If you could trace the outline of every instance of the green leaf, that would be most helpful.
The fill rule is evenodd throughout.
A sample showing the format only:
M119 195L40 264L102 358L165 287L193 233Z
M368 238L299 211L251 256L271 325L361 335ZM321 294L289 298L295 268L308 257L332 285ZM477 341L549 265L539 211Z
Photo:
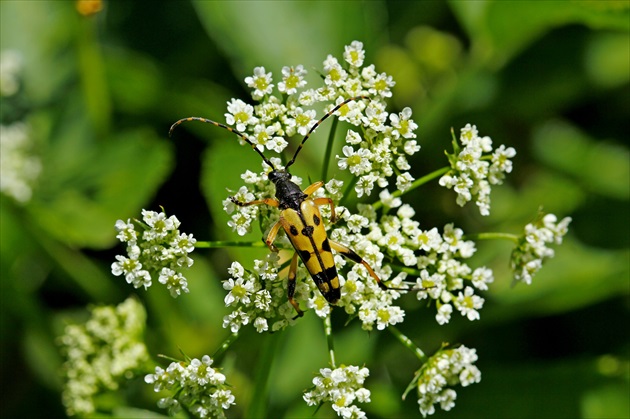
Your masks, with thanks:
M124 406L114 407L110 418L118 418L123 419L127 418L146 419L166 419L171 416L161 414L156 412L143 409L136 408Z
M274 72L277 81L279 74L279 69L283 66L303 64L310 74L313 67L319 67L328 54L341 55L342 48L354 40L359 40L368 44L382 31L384 23L384 11L382 2L296 2L276 1L254 2L214 2L197 0L193 2L199 17L207 32L231 59L235 73L241 78L252 73L255 66L262 66Z
M502 64L551 29L572 24L582 24L591 28L627 31L630 29L630 9L627 2L609 1L479 1L472 2L450 1L451 8L464 27L473 43L484 51L476 51L493 62Z
M556 256L545 261L541 270L534 277L531 285L518 284L512 288L508 279L510 275L509 271L495 270L495 277L504 279L494 285L492 293L494 300L501 304L488 306L483 310L488 319L499 319L503 322L523 314L534 315L550 315L567 312L595 304L620 295L628 295L628 279L630 275L630 269L627 262L630 255L627 250L609 251L584 246L568 238L559 246L550 246L555 249Z
M37 221L42 229L61 242L85 247L102 248L110 246L115 242L114 225L117 219L137 216L139 208L148 201L171 169L170 145L147 130L138 130L123 133L102 143L89 143L79 139L64 141L43 159L44 170L42 183L28 209L32 219Z
M539 127L534 133L533 144L535 154L542 162L573 176L581 181L591 192L610 197L627 201L630 197L630 153L627 148L613 142L599 141L591 138L576 127L567 122L557 120L549 122Z

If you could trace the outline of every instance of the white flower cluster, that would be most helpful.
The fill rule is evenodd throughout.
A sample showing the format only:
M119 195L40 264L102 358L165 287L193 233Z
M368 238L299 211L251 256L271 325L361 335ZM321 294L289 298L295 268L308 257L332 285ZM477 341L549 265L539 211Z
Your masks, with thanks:
M225 411L235 404L235 398L225 381L227 377L211 366L214 361L206 355L200 360L195 358L186 362L172 362L165 370L159 366L155 368L155 373L146 375L144 380L148 384L153 384L155 393L165 390L172 392L172 396L161 398L158 402L158 406L168 410L172 415L181 410L183 405L198 418L225 418Z
M420 148L415 139L416 135L413 131L418 127L411 118L412 111L409 107L405 108L398 114L388 114L380 102L370 101L365 111L366 116L361 119L362 125L365 130L364 138L355 130L348 130L346 137L346 144L342 150L344 157L338 157L338 167L343 170L347 170L358 178L355 188L358 198L364 195L370 195L375 184L384 189L389 185L388 178L397 173L396 187L403 192L409 188L414 179L408 171L410 167L406 156L415 154ZM388 118L391 125L385 125Z
M382 329L403 322L406 313L394 303L401 295L400 290L410 289L405 283L410 273L416 275L415 287L418 299L434 299L437 307L436 321L440 324L448 323L454 310L470 320L477 320L485 300L475 292L487 290L494 279L492 270L485 267L472 268L463 260L472 257L476 250L474 242L463 239L463 231L448 223L441 235L436 228L424 231L414 219L415 212L411 206L383 191L379 196L388 208L397 208L396 213L378 216L373 207L368 205L360 206L360 214L351 214L347 208L337 207L338 220L329 234L330 239L354 250L371 266L380 279L391 289L384 292L362 264L349 263L339 254L334 255L341 285L341 297L337 305L351 315L356 315L361 322L364 330ZM291 324L292 308L286 301L286 279L276 276L279 269L277 257L271 254L263 261L255 261L255 273L246 273L240 264L236 263L229 271L232 276L223 286L230 292L226 298L226 305L237 308L224 319L224 327L228 327L235 333L242 325L252 323L259 332L270 330L268 320L279 316L270 329L279 330ZM295 300L316 312L322 318L330 315L331 307L315 286L303 266L299 263ZM385 260L397 261L410 268L395 275L391 267L383 264ZM337 180L325 184L330 196L335 196L344 183ZM269 221L267 228L277 220L277 211L265 209ZM275 243L282 247L290 247L285 235L279 235ZM258 185L268 185L261 177L252 175L248 176ZM331 214L327 207L322 207L322 216L329 220ZM256 301L264 295L265 304ZM323 187L319 192L323 195Z
M120 383L130 378L135 371L143 369L144 365L148 360L148 353L142 338L145 325L146 315L143 306L132 297L117 306L106 306L91 308L91 318L84 324L68 325L59 340L65 360L63 365L64 381L62 399L68 415L89 416L95 412L94 396L102 392L117 389Z
M234 262L228 271L231 276L224 284L224 288L229 292L225 299L226 306L235 307L234 311L224 318L223 326L235 332L243 325L252 324L258 332L281 330L293 323L294 309L287 301L286 278L278 278L280 268L277 255L270 253L264 260L254 260L254 273L246 272L239 263ZM373 330L374 326L379 330L404 321L404 311L393 303L402 295L395 290L382 291L363 265L351 263L351 270L345 276L342 272L338 272L341 285L341 298L337 304L350 314L358 314L364 330ZM344 214L335 226L340 226L347 222L348 227L341 227L331 232L331 239L350 246L362 256L375 271L381 280L388 281L388 285L393 288L400 287L405 274L399 274L392 278L392 268L382 266L384 256L378 244L370 242L359 232L364 221L367 226L367 219L358 215L350 216L348 210L343 207L337 207L336 214ZM297 303L314 310L318 316L324 318L330 314L331 307L318 289L303 265L299 263L294 297ZM277 210L259 206L265 213L267 221L263 230L267 230L278 218ZM269 182L263 182L261 177L248 172L247 178L259 187L269 187ZM343 186L343 182L334 180L325 186L333 195ZM274 243L280 247L291 248L286 235L280 234ZM335 264L338 269L346 265L346 260L338 253L335 257ZM322 216L329 220L331 215L328 207L322 207ZM223 204L234 208L234 204L227 200ZM318 191L320 197L324 193L323 188ZM252 216L247 225L253 220L258 216Z
M294 324L295 311L292 305L287 301L287 283L286 278L278 278L278 272L280 268L278 255L274 253L269 253L264 260L255 260L253 272L246 271L240 263L234 261L228 271L231 277L223 282L223 287L228 293L225 298L225 306L233 308L232 312L223 318L223 327L228 328L234 333L238 332L243 325L251 324L259 334L268 331L276 332ZM307 282L302 275L298 275L294 298L299 302L307 300L309 296L318 292L311 280Z
M387 285L395 289L384 293L378 290L361 265L355 265L347 275L340 303L352 315L356 306L365 329L370 330L370 324L366 322L362 314L365 305L377 307L377 313L387 307L392 320L389 325L402 321L403 311L388 304L400 294L394 290L399 287L411 271L417 274L416 286L418 299L434 298L438 311L435 319L441 324L447 323L454 308L470 320L478 319L484 299L475 294L475 289L485 291L493 280L493 272L485 267L473 269L462 260L473 256L476 249L473 241L463 240L463 231L450 224L445 225L443 235L436 228L422 230L413 218L415 211L407 204L401 205L401 201L384 192L381 196L383 201L399 209L395 214L383 214L379 219L371 206L361 206L361 214L352 215L340 208L342 220L330 234L331 238L354 249L372 266L382 280L387 281L392 273L390 266L382 267L383 259L388 258L413 268L400 273ZM381 304L375 304L373 299L365 297L365 288L375 291L380 298ZM339 257L335 257L340 267L345 262ZM381 329L388 324L380 323L377 328ZM355 281L360 277L362 281Z
M283 96L283 101L273 95L274 89L272 74L261 67L255 68L253 76L247 77L244 82L252 89L252 98L262 102L254 107L236 98L228 101L228 111L225 115L227 123L246 135L261 151L270 150L280 153L288 144L284 138L298 134L304 137L317 121L315 110L305 108L320 102L329 102L328 110L351 97L364 96L371 98L367 105L361 100L349 103L337 112L341 120L362 128L364 139L358 131L348 130L346 137L347 144L343 149L344 156L339 159L339 168L349 171L358 178L355 188L358 196L369 195L376 184L382 188L387 186L389 176L397 175L396 186L401 190L405 190L414 181L408 171L410 166L406 158L421 149L416 141L414 131L418 127L411 118L412 111L408 107L398 114L388 114L383 99L391 96L392 78L384 73L378 74L373 64L363 68L365 53L362 42L355 41L345 48L343 65L330 54L323 63L323 86L316 88L306 88L307 83L305 79L307 72L302 65L282 68L282 80L278 85L278 90Z
M160 283L166 285L171 295L176 298L183 292L189 292L186 278L178 270L192 266L193 260L187 255L193 251L196 240L192 235L179 232L180 221L174 216L167 217L164 212L159 213L152 211L142 210L143 223L137 220L118 220L115 225L118 233L116 237L122 242L127 244L127 256L117 255L116 260L111 266L112 273L117 276L124 275L127 282L138 288L142 287L147 288L152 285L152 279L156 274ZM142 234L136 230L136 225L143 229Z
M510 159L516 155L515 149L511 147L507 148L503 145L493 151L491 137L479 137L476 126L468 124L461 129L460 140L462 148L453 140L454 154L447 154L452 169L439 179L439 184L450 189L454 189L457 194L457 204L463 206L475 197L476 203L479 208L481 215L489 215L490 207L490 201L491 185L498 185L502 183L506 173L510 173L512 169L512 163Z
M481 379L481 374L479 370L474 364L478 358L475 349L462 346L452 349L443 349L439 351L428 360L416 374L416 384L420 414L424 417L435 413L435 405L439 403L441 408L446 411L454 407L457 394L451 387L460 384L465 387L471 384L478 383Z
M4 194L12 198L19 203L26 203L31 199L33 186L35 182L41 173L42 167L40 158L33 154L33 150L34 146L32 138L30 138L27 126L21 122L16 122L9 125L0 125L0 191Z
M371 277L363 265L351 263L350 270L345 274L339 274L342 281L341 298L338 305L351 315L357 315L362 324L362 328L367 331L372 331L375 325L378 330L383 330L388 326L404 322L405 311L393 303L402 295L398 290L408 288L401 283L407 274L400 273L392 278L392 269L388 266L383 266L384 254L378 244L372 241L359 231L368 223L366 218L360 215L350 215L348 211L341 207L337 210L342 211L342 219L348 223L344 227L340 221L330 235L331 239L350 247L354 250L370 265L381 280L386 283L391 289L387 291L380 289L375 279ZM341 255L335 255L335 262L339 268L345 266L347 262ZM316 313L322 317L324 316L318 312Z
M328 402L332 403L332 407L338 416L345 418L366 418L365 413L353 403L369 403L371 394L369 390L363 387L364 381L369 376L369 371L366 367L361 368L350 365L334 369L326 368L320 369L320 374L313 379L313 389L305 393L303 397L306 402L309 406L313 406Z
M524 233L517 246L513 251L511 256L510 265L514 272L514 277L515 281L521 281L531 285L532 278L540 269L545 260L554 256L554 250L546 246L552 243L561 244L564 236L568 231L568 226L572 219L568 216L558 222L557 217L553 214L541 214L536 221L525 226Z

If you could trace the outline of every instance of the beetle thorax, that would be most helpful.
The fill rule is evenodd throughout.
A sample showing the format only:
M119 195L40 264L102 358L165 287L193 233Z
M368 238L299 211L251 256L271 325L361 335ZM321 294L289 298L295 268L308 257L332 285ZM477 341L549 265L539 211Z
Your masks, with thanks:
M291 180L291 174L285 171L274 170L268 174L268 179L274 183L276 190L276 197L279 202L280 209L285 209L290 208L297 211L307 195L303 193L299 186Z

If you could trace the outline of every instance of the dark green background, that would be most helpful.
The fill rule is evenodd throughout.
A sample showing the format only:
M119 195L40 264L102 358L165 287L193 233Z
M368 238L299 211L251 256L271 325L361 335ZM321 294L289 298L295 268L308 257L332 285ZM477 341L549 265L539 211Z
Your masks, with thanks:
M412 106L422 149L412 160L412 175L419 177L448 163L442 151L450 146L450 130L471 122L495 142L517 148L514 169L504 186L493 188L491 217L480 217L475 206L457 207L454 192L430 183L405 196L424 229L453 221L467 232L500 231L519 234L542 204L544 211L574 218L564 244L529 286L510 287L509 242L482 242L472 264L493 267L495 278L479 321L471 322L455 316L449 325L437 327L433 309L406 298L407 321L400 329L429 354L445 341L477 348L482 382L458 391L455 409L433 417L481 418L574 417L629 417L628 365L629 225L628 221L630 88L629 3L625 1L447 2L203 2L107 2L101 13L88 18L79 15L70 1L1 1L1 49L19 49L24 56L23 90L16 104L2 106L2 123L24 118L30 123L44 168L31 201L22 207L1 196L1 417L64 416L60 401L59 357L54 340L68 320L84 320L87 303L116 304L136 292L148 309L147 341L151 352L177 356L180 347L193 358L212 353L228 334L220 325L225 311L221 284L231 259L246 264L266 251L195 251L195 265L188 275L191 293L173 301L162 287L137 292L109 271L114 255L124 250L115 242L114 221L139 216L141 207L158 211L160 204L182 221L182 230L202 240L233 239L220 204L245 170L260 170L260 159L226 132L204 124L189 124L169 140L167 127L178 118L194 115L222 120L230 97L251 101L243 79L261 64L279 80L281 66L304 64L313 83L327 53L341 58L343 47L355 39L365 42L367 61L397 80L389 112ZM219 362L238 399L228 416L309 417L313 414L300 397L317 370L328 365L322 326L311 312L297 326L283 333L266 337L247 330ZM335 325L338 362L369 366L372 403L363 407L370 417L418 417L415 396L401 403L399 397L419 365L388 333L364 333L356 322L345 328L340 314ZM110 400L113 416L132 417L147 413L123 406L156 410L154 392L138 379ZM321 164L314 138L295 167L298 175L318 178ZM264 354L274 354L273 363L255 363ZM327 405L315 417L333 417Z

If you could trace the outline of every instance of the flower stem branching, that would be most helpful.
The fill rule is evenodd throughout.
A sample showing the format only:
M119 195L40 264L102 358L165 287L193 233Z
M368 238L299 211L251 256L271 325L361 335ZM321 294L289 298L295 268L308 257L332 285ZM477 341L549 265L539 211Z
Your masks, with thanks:
M512 234L508 233L494 232L483 232L481 233L466 234L463 239L470 240L492 240L497 239L508 240L518 244L519 236Z
M427 357L423 351L417 346L405 335L396 327L391 325L386 329L393 335L423 363L427 361Z
M393 198L397 198L423 185L436 178L441 176L449 171L450 167L447 166L436 170L412 182L410 186L404 191L397 190L390 194ZM371 206L376 210L377 210L383 206L383 203L380 199Z
M329 167L329 165L332 160L332 153L336 131L338 123L338 118L334 117L332 122L330 130L326 148L324 156L321 179L327 179Z

